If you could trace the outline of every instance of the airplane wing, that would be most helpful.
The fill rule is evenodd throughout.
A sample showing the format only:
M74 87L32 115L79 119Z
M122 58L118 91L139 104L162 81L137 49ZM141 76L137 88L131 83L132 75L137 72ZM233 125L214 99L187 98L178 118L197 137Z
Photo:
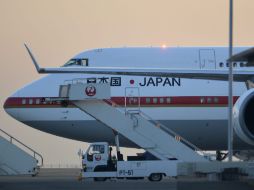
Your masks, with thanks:
M143 76L166 77L184 78L193 79L201 79L216 80L220 80L224 81L228 80L228 70L216 70L208 69L210 70L192 69L182 69L160 68L146 68L114 67L70 67L48 68L40 68L32 53L25 43L25 46L33 62L38 73L74 73L97 74L121 75L139 76ZM252 79L254 75L254 69L250 70L247 66L245 69L237 70L235 68L233 72L234 76L234 81L246 81ZM250 58L254 57L254 48L250 49L235 55L229 60L234 61L239 61L241 60L246 61L250 60Z
M254 66L254 47L253 47L251 48L250 48L246 50L232 56L229 60L233 62L242 61L248 62L247 66Z

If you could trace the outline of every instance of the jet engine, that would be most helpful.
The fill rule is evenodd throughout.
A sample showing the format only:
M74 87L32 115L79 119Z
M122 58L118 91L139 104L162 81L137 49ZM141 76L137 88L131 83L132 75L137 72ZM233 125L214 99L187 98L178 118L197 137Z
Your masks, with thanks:
M233 110L233 123L234 129L238 137L245 142L251 145L254 145L254 89L251 89L247 91L242 95L241 95L235 104Z

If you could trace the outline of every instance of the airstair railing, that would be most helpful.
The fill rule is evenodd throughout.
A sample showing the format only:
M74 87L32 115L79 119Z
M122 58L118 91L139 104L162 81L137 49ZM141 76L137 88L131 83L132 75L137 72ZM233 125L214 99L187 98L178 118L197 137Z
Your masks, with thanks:
M4 130L0 129L0 131L4 134L9 138L9 142L13 144L14 144L14 141L20 145L21 145L21 147L25 147L23 148L24 151L24 149L29 150L27 151L26 152L33 156L37 161L38 162L38 166L41 167L43 166L43 159L42 155L37 152L17 139L6 132ZM40 164L39 162L37 158L40 158ZM31 151L29 153L28 151L29 151Z
M193 150L197 151L204 155L205 155L204 151L203 151L195 145L184 138L178 134L174 131L167 127L165 125L158 121L153 119L149 116L143 112L141 111L140 110L140 115L144 118L148 120L152 123L157 127L161 129L165 132L167 133L176 139L176 140L181 142Z
M67 85L68 84L81 84L79 83L83 84L86 84L90 82L86 82L90 79L88 78L76 78L72 79L63 81L65 82L63 83Z
M134 110L127 110L127 112L123 111L125 110L118 109L118 110L127 115L129 115L128 114L132 116L132 118L135 118L136 113L137 114L141 116L150 122L154 124L154 125L162 130L168 134L173 137L178 141L179 141L193 150L196 151L204 156L207 154L195 145L190 142L178 134L161 123L160 122L153 119L149 116L140 110L137 113L137 110L133 111ZM117 108L122 108L122 107L118 105L114 102L111 100L104 100L108 103Z

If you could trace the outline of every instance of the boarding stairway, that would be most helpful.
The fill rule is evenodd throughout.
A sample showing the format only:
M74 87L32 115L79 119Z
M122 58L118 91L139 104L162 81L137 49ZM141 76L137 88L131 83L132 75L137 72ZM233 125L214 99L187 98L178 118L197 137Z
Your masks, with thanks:
M9 175L30 175L34 176L38 173L40 168L43 164L43 157L38 153L20 141L1 129L0 130L0 176Z
M203 162L207 162L208 160L205 156L200 154L201 152L197 147L164 126L156 122L153 122L153 120L140 111L126 111L120 110L114 102L110 101L110 88L109 84L87 84L80 82L72 83L70 84L61 85L59 91L59 100L70 102L78 108L91 116L100 122L111 128L153 155L162 160L167 160L170 158L175 158L182 161L193 162L199 161Z

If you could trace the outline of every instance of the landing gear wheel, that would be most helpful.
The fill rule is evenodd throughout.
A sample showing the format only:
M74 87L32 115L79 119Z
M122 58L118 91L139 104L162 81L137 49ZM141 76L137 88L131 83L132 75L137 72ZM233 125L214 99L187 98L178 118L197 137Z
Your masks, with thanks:
M162 179L162 174L158 173L154 173L152 174L148 177L149 181L161 181Z
M94 177L94 181L100 182L105 181L106 181L107 178L103 177Z

